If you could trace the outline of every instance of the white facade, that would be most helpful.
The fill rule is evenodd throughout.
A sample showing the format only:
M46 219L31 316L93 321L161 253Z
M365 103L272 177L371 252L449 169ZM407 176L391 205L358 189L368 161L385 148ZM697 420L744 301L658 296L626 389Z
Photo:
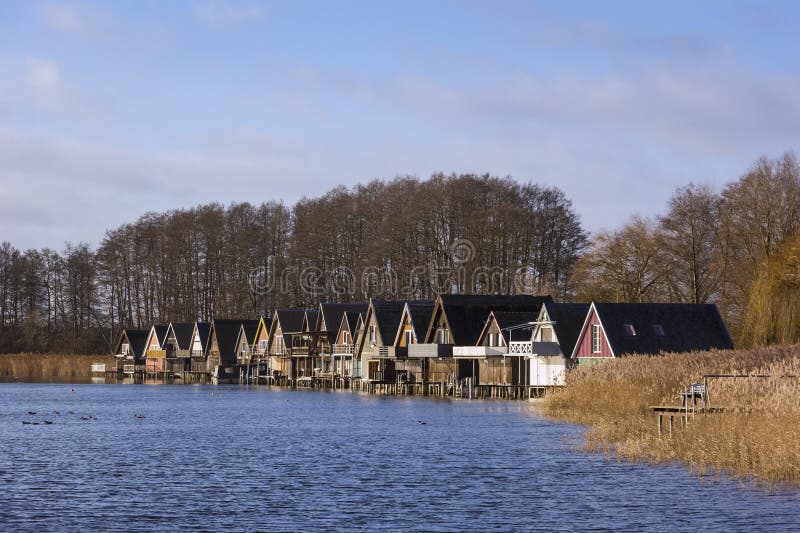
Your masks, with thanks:
M564 386L567 364L567 357L563 354L556 334L546 310L547 306L543 305L535 327L532 334L531 351L528 356L530 382L530 386Z

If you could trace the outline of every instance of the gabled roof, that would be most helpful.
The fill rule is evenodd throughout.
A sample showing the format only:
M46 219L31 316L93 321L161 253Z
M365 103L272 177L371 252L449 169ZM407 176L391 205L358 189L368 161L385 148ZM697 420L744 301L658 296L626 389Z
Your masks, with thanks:
M120 353L121 346L126 339L128 344L130 345L131 351L137 359L144 357L145 345L150 332L149 330L137 329L123 329L121 333L117 348L116 353Z
M435 304L434 300L420 300L416 301L411 301L407 302L406 311L409 315L415 338L420 342L425 340L423 338L425 335L432 316Z
M262 320L242 320L240 326L239 331L234 347L234 353L238 359L239 352L238 349L242 342L247 346L248 353L249 353L251 345L255 343L254 339L256 332L261 326Z
M191 349L191 340L194 328L194 323L170 323L167 336L171 335L169 334L170 329L175 338L178 349L182 350Z
M543 303L552 301L551 296L509 295L442 295L438 296L431 319L425 335L426 340L432 341L437 317L443 313L450 330L450 336L453 344L460 346L471 346L475 345L490 312L528 312L538 314Z
M281 327L281 335L286 346L292 346L289 334L302 332L303 328L304 320L306 316L305 310L301 309L278 309L274 311L270 329L269 344L272 345L277 327Z
M310 332L317 331L318 322L319 316L319 311L315 309L309 309L304 311L304 315L301 328L301 332Z
M355 332L359 330L359 328L363 329L365 322L366 315L366 311L363 313L359 313L355 328Z
M302 309L277 309L274 313L273 323L272 326L276 326L275 322L280 326L283 333L297 333L302 332L306 312Z
M544 304L542 313L546 312L549 319L555 323L552 326L559 344L562 354L568 358L573 352L580 336L582 327L588 315L590 307L590 303L557 303L549 302Z
M351 338L355 338L356 330L361 313L353 311L345 311L342 316L342 324L339 331L340 333L342 331L342 327L346 327L350 334Z
M629 354L655 354L663 352L684 352L714 349L733 349L733 341L715 304L627 303L592 303L581 330L581 337L584 335L592 308L596 311L614 356ZM628 334L628 325L632 326L635 335Z
M391 345L395 338L401 322L405 301L371 300L370 305L374 315L378 330L380 333L382 342L386 345Z
M213 334L216 339L220 355L221 360L228 362L235 361L237 353L237 343L242 326L255 331L259 321L254 320L228 319L214 319L212 323Z
M145 342L146 342L145 350L149 349L150 342L149 342L153 335L161 348L163 348L166 339L166 335L168 330L168 325L153 325L148 332Z
M331 344L335 343L342 322L342 318L345 313L353 314L366 313L368 307L368 303L326 303L320 303L318 323L316 327L317 331L326 331L329 343ZM355 331L357 320L357 316L350 322L351 332Z
M267 337L271 332L272 318L266 318L262 316L258 322L258 326L251 339L250 340L250 344L255 344L257 341L259 336L262 329L267 331Z
M193 338L196 331L201 343L201 346L204 356L207 352L208 346L208 342L210 337L211 329L211 322L196 322L193 332ZM193 349L190 345L189 350Z
M523 341L530 340L532 327L534 326L509 329L518 326L524 326L536 320L538 313L526 312L492 311L487 319L481 332L475 344L481 344L492 323L495 322L506 344L510 342Z
M245 320L241 321L241 326L242 332L245 337L245 341L249 346L255 343L254 339L257 331L260 325L261 319L257 320Z

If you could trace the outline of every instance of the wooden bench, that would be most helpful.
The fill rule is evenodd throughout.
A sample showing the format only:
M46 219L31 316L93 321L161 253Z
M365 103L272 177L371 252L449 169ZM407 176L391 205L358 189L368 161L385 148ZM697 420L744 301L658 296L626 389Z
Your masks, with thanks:
M706 385L702 383L693 383L680 393L682 400L682 407L689 407L689 401L691 401L691 407L696 409L696 404L698 399L702 400L704 408L705 407L708 399Z

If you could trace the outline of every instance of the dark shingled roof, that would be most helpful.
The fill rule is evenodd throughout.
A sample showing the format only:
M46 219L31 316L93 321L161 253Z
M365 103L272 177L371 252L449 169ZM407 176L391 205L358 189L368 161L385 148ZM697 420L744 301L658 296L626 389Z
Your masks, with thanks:
M283 333L298 333L302 331L303 322L305 315L305 310L301 309L279 309L275 311L277 319L281 327Z
M497 322L506 343L522 341L530 341L533 326L509 330L505 328L523 325L536 320L538 317L538 312L521 312L495 311L493 314Z
M213 329L220 355L221 362L227 364L235 364L237 355L236 345L242 325L247 324L247 328L255 329L258 325L258 321L251 320L231 319L215 319L213 322Z
M308 309L310 310L305 310L304 315L303 325L301 329L303 331L316 331L318 326L319 315L319 311L315 309Z
M118 354L121 349L121 345L123 341L123 338L127 338L129 344L132 352L134 354L134 358L139 359L144 358L145 345L149 334L149 330L133 329L125 329L120 337L120 342L117 351Z
M202 348L204 356L205 355L208 347L208 342L211 330L211 322L197 322L196 325ZM189 349L192 349L191 345Z
M291 339L287 334L294 333L300 333L302 330L304 319L306 315L304 309L279 309L275 311L273 323L269 328L276 327L274 321L277 320L281 328L282 334L286 346L292 346Z
M259 320L243 320L241 322L244 332L247 344L250 345L254 344L255 337L259 324Z
M169 325L154 325L153 327L155 330L156 336L160 346L163 348L166 339L166 335L168 330Z
M490 312L526 312L538 314L543 303L552 301L551 296L509 295L439 295L451 332L451 339L453 344L459 346L474 346L477 342L479 336Z
M716 306L712 304L615 303L594 303L611 347L616 356L635 353L642 354L654 354L662 352L686 352L698 350L721 349L733 349L733 342ZM625 324L630 324L634 327L636 334L632 336L626 334ZM661 325L665 335L659 336L655 330L654 325Z
M415 301L408 301L407 304L411 323L417 342L424 342L424 338L434 310L435 302L430 300L419 300Z
M347 313L352 334L355 330L358 314L366 313L368 307L368 303L320 303L320 311L324 319L327 330L327 335L330 345L335 343L342 320L344 314ZM350 320L350 314L355 314L354 318Z
M179 349L184 350L191 348L190 344L194 326L194 323L172 323L171 326Z
M554 303L550 302L544 304L545 309L551 321L554 321L553 328L563 355L568 358L570 357L578 340L583 324L587 316L590 306L588 303Z
M378 329L384 346L390 346L393 344L402 319L402 315L405 304L403 301L372 300L372 304Z
M344 311L342 321L343 323L345 318L346 318L349 331L352 339L354 340L359 316L362 314L356 311ZM335 334L334 336L334 343L335 341ZM330 339L330 333L329 336Z

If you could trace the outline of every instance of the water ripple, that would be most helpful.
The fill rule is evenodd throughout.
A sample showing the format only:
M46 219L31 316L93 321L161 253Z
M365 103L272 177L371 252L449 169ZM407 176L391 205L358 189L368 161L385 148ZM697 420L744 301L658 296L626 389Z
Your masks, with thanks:
M545 421L529 403L447 401L230 387L142 386L77 386L45 384L0 384L0 524L4 530L62 531L66 530L157 531L178 529L247 531L268 530L372 530L376 529L442 531L477 529L489 531L604 529L648 531L710 529L755 530L800 529L800 492L793 489L767 491L716 478L694 476L681 467L629 464L575 451L572 445L582 429ZM22 420L53 420L53 425L22 425Z

